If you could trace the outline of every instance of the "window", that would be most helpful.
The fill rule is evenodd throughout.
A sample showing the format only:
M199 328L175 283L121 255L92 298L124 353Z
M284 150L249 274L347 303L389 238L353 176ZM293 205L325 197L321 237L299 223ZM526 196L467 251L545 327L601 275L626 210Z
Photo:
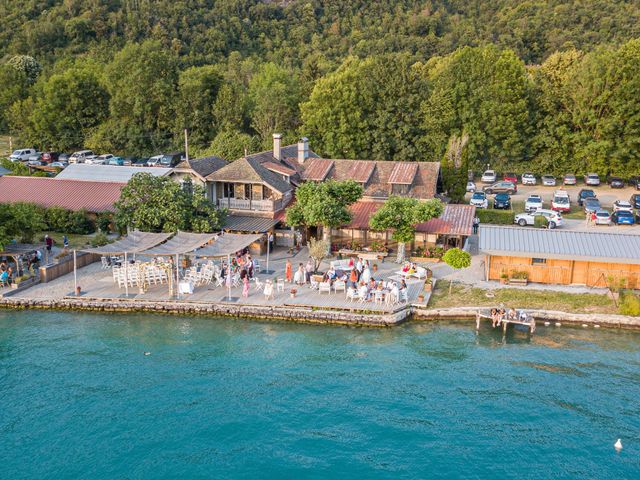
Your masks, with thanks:
M540 264L546 264L547 260L548 259L540 258L532 258L532 263L533 265Z
M392 194L395 195L399 195L408 194L410 189L410 185L406 184L392 184Z
M262 200L264 199L263 192L263 185L261 184L256 184L252 185L252 200Z

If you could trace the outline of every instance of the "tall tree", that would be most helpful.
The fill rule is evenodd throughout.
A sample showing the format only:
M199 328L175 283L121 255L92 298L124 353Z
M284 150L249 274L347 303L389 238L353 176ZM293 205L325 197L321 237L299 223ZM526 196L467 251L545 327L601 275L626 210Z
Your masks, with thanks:
M347 224L351 221L351 214L349 210L349 206L359 200L363 194L363 185L351 180L341 181L330 180L322 183L306 182L295 191L296 202L286 210L286 223L291 226L322 226L323 238L330 246L331 242L331 229Z
M447 195L453 203L459 203L463 201L466 193L466 184L468 176L468 163L466 157L466 148L469 138L467 134L463 132L462 136L452 135L450 140L442 162L441 167L444 189Z
M432 59L425 66L426 74L432 85L431 95L423 105L424 125L427 132L426 140L437 157L441 158L447 146L448 139L454 134L459 136L465 133L469 135L468 150L469 161L473 166L481 168L488 162L503 167L506 163L526 159L529 153L529 139L531 134L530 101L531 86L524 64L511 50L502 51L493 46L477 47L465 47L446 57Z
M9 108L16 102L27 98L28 94L29 80L25 73L7 64L2 64L0 67L0 131L4 132L8 131L7 113Z
M420 105L427 95L427 84L408 56L400 55L386 55L360 59L352 57L344 62L338 70L318 80L308 101L301 105L304 132L312 138L323 154L336 158L359 158L385 160L428 160L420 143L424 133L420 120Z
M425 201L421 201L415 198L391 196L380 209L378 209L370 219L369 224L372 229L380 231L392 230L392 238L398 242L398 248L396 261L401 264L405 259L406 244L414 240L417 224L421 223L440 216L443 211L443 205L441 201L437 199L433 199Z

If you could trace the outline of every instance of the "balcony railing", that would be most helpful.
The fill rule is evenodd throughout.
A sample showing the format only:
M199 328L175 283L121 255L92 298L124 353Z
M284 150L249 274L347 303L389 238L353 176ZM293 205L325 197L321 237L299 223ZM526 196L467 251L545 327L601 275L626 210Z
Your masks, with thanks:
M218 206L221 208L226 208L232 210L244 210L262 212L274 212L280 210L282 207L282 200L254 200L230 198L218 198Z

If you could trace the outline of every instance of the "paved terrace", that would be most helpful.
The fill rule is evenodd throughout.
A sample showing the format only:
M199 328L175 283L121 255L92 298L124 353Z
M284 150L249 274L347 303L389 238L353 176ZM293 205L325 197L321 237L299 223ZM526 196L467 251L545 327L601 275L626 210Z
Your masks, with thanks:
M276 249L270 259L271 274L259 273L258 278L263 282L270 277L274 282L274 299L267 300L261 292L256 290L252 281L249 298L241 298L242 287L231 288L232 302L227 299L228 292L227 287L215 287L215 283L194 288L194 293L180 295L179 301L190 303L247 305L256 306L290 306L323 309L388 313L404 309L407 304L398 304L390 306L372 301L364 303L348 300L344 292L319 293L308 286L295 287L298 291L295 298L291 298L290 290L294 285L286 283L284 292L275 290L275 278L284 278L285 264L287 257L291 260L295 271L299 262L305 264L309 256L306 248L291 256L285 249ZM100 300L131 299L145 301L176 301L175 297L169 297L169 288L167 284L149 286L145 293L138 293L138 287L129 288L129 297L114 283L111 270L101 269L99 262L78 270L78 284L82 287L82 298ZM73 274L71 273L49 283L38 285L17 294L14 298L37 299L57 299L67 297L78 298L73 295ZM397 273L401 267L388 259L384 263L376 262L379 270L372 275L377 280L399 279ZM424 280L411 279L407 281L409 305L417 302L417 298L424 286ZM331 258L321 263L320 271L327 271ZM266 267L266 255L259 258L263 271Z

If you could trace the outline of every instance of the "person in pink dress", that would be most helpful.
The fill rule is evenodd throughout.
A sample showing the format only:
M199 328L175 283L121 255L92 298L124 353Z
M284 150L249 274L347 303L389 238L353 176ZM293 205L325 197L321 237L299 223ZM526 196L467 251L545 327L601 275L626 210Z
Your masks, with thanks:
M249 296L249 292L250 286L249 275L247 274L248 275L244 275L243 282L243 288L242 295L245 299Z

